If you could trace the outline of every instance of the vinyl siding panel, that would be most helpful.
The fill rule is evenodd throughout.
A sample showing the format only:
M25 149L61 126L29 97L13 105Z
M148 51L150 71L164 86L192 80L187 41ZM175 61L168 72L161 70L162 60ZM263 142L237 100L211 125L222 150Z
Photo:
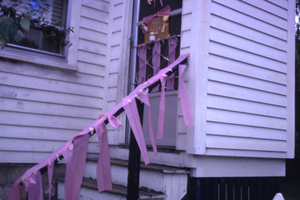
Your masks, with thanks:
M0 152L1 150L0 162L12 162L27 163L40 161L95 120L102 112L105 107L106 96L104 95L107 52L107 43L109 12L109 3L101 1L90 1L85 0L75 3L73 12L77 12L77 18L76 22L71 22L74 26L74 32L72 36L72 41L73 45L70 49L70 62L74 64L78 67L78 72L49 68L23 62L0 59L0 126L1 130L0 139ZM91 138L91 143L88 148L88 152L100 152L95 139ZM23 156L15 156L19 154Z
M242 1L212 0L211 5L209 36L209 48L207 80L207 97L205 155L212 155L281 158L287 157L289 150L288 145L289 135L294 133L288 132L288 106L289 88L294 86L288 83L288 30L288 15L287 4L277 1Z

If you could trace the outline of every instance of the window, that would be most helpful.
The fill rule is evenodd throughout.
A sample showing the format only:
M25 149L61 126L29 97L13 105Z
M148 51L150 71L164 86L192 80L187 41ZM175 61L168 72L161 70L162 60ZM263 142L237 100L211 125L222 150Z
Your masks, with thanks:
M22 30L24 36L22 40L18 43L12 41L8 46L15 48L28 50L35 52L49 53L53 55L63 55L64 53L65 39L68 33L68 29L65 29L66 25L67 8L68 2L67 0L25 0L21 1L15 0L2 0L2 5L9 7L13 5L17 2L18 4L15 8L17 12L17 15L22 15L22 13L31 14L30 21L30 30L28 31Z
M168 5L171 7L171 15L169 18L169 35L177 38L176 39L175 60L180 54L180 45L181 23L181 16L182 0L163 0L163 6L160 5L160 1L156 0L156 6L150 5L149 6L146 0L140 2L135 7L134 23L140 24L144 17L155 14L160 11ZM164 139L156 140L156 144L164 148L168 147L173 148L176 146L176 131L177 109L177 97L178 81L175 75L174 85L166 90L166 105L165 109L169 117L166 117L164 123ZM141 54L139 54L139 47L133 50L132 51L131 66L135 66L131 69L132 73L131 79L135 86L154 76L154 71L152 62L154 42L146 43L146 57L143 51L143 57L146 62L139 66L140 62L139 61ZM149 94L152 113L152 117L154 132L157 132L157 118L159 111L160 88ZM165 39L161 40L160 57L160 69L165 68L168 64L168 60L164 59L169 57L169 46L168 42L172 40ZM132 35L134 46L138 46L145 43L145 36L143 31L140 27L133 27ZM147 146L151 144L148 129L148 116L147 109L144 109L143 122L143 130ZM143 66L146 68L146 74L145 78L141 78L140 71ZM178 14L173 15L174 12Z

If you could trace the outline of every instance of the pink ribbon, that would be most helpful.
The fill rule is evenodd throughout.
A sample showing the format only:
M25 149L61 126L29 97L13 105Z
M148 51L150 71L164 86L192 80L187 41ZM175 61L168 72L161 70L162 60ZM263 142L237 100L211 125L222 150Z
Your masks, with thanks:
M42 180L41 173L38 171L34 173L29 177L25 178L23 182L25 186L27 189L28 195L28 199L31 200L44 200L43 195Z
M98 138L99 147L100 153L98 161L97 170L97 175L98 191L101 192L107 190L112 190L112 183L110 169L110 165L109 146L108 141L107 130L105 125L103 122L96 126L95 128ZM108 120L112 127L117 128L118 128L122 125L117 118L114 117L107 113L106 115L108 119ZM100 118L104 117L105 115L101 115Z
M158 17L162 17L168 15L172 14L171 13L171 8L168 4L166 7L161 10L156 14L148 16L143 18L143 23L147 25L154 19L152 18ZM161 3L162 5L162 0ZM154 3L155 5L155 2Z
M94 127L98 130L96 134L100 133L101 143L100 147L102 152L99 158L101 163L99 168L97 168L102 175L108 173L108 167L103 165L103 163L109 163L107 160L109 159L107 138L106 130L99 124L103 123L106 118L104 117L95 121L73 138L68 141L58 149L51 154L41 162L26 171L22 177L15 182L9 194L8 200L17 200L21 199L21 188L20 183L22 182L29 195L29 200L43 199L42 180L39 170L47 166L48 168L49 186L51 189L51 182L53 171L53 163L58 157L62 155L65 157L67 165L65 181L65 199L68 200L78 199L86 158L86 156L90 127ZM162 82L162 96L164 97L165 74L171 69L189 56L186 54L181 56L171 64L157 73L157 74L143 84L139 85L132 93L125 98L126 99L111 109L107 114L107 119L112 126L117 128L122 124L113 116L117 111L123 107L126 113L145 162L145 164L149 164L149 158L147 152L139 116L137 110L135 98L140 95L141 101L148 103L144 96L143 90L159 80ZM179 92L184 120L187 126L192 126L193 124L191 113L189 109L189 105L187 96L187 92L181 77L186 66L180 64L179 69ZM99 189L108 188L111 186L105 185L100 185ZM164 110L164 100L161 100L161 109ZM109 180L109 176L103 178L102 181ZM152 127L150 123L148 127ZM49 188L49 193L51 192Z
M138 79L137 81L139 84L146 81L146 73L147 67L146 69L147 65L146 61L147 53L147 45L145 44L141 44L139 45L138 46L138 51L139 65L139 69L137 75L138 73Z
M144 160L144 161L146 165L150 163L149 158L148 156L145 142L142 127L140 122L140 118L138 112L135 98L131 99L127 99L123 100L123 106L125 111L127 115L128 120L132 129L134 135L136 139L138 145L141 151L141 155L143 156ZM130 102L126 101L129 100Z
M153 125L152 120L152 115L151 110L149 97L149 93L145 91L144 91L139 94L139 100L145 104L146 106L147 104L148 118L149 130L149 134L151 142L153 149L154 154L157 155L157 148L155 140Z
M182 79L182 75L186 67L186 65L179 65L179 92L181 105L183 117L184 117L184 121L186 126L193 126L193 121L190 109L190 106L188 98L188 94L185 87L184 82Z
M53 163L49 163L47 167L48 175L49 190L49 195L48 199L51 200L52 186L53 171L54 167L54 161Z
M82 181L86 160L86 156L88 144L89 134L84 134L86 135L79 136L74 138L73 145L73 149L72 147L72 143L68 150L66 150L63 154L64 157L66 161L66 165L65 186L65 199L67 200L71 200L78 199Z
M176 36L173 36L168 38L169 55L169 57L168 55L169 60L168 64L170 65L171 63L175 61L175 56L176 52L177 42ZM166 89L169 90L174 90L174 83L175 81L174 76L174 72L172 75L168 77L166 84Z
M161 95L160 102L158 124L157 137L158 139L162 139L163 137L164 124L165 110L165 82L167 77L166 76L162 76L161 78L160 76L161 88Z
M101 123L100 125L96 127L96 131L97 133L100 150L100 153L98 161L97 170L97 175L98 191L101 192L105 190L112 190L112 183L110 170L110 166L109 147L108 142L107 131L106 127L104 123Z
M160 40L156 40L155 42L154 40L154 44L152 52L152 61L153 71L153 75L155 75L159 72L160 68L160 59L161 47ZM152 89L152 92L156 92L159 91L159 85L158 85Z

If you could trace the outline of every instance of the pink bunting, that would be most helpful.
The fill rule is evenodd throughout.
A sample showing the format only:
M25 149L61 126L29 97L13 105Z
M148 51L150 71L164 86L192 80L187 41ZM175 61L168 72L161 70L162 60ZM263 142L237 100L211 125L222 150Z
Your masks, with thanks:
M85 163L90 129L88 128L93 127L97 130L97 134L99 139L100 153L100 163L97 170L103 178L97 177L99 179L105 182L97 183L101 185L98 186L99 190L110 189L110 182L106 185L106 181L110 179L108 168L109 153L107 135L106 129L103 123L107 118L112 127L118 128L122 124L113 115L120 109L123 107L127 115L129 121L145 162L145 164L149 164L149 160L142 129L136 105L136 98L140 97L141 101L145 103L150 110L150 106L148 94L143 90L159 80L160 80L162 86L160 108L164 111L165 97L165 92L164 88L166 79L165 75L168 71L188 57L188 54L181 56L167 67L161 70L153 77L144 83L140 85L120 103L109 111L103 116L92 123L73 138L68 141L58 149L51 154L41 162L26 171L22 177L15 182L9 194L8 200L21 200L21 182L22 182L29 195L29 200L38 199L38 200L43 199L42 184L42 179L39 170L48 166L49 190L51 196L51 182L53 173L54 161L62 155L65 157L67 166L65 181L65 199L68 200L78 199L79 195ZM186 126L193 126L192 117L187 96L188 95L181 76L186 66L180 64L179 69L179 92L184 119ZM164 112L160 111L160 117L160 130L163 130L163 126ZM156 151L156 146L154 138L151 139L154 151ZM153 123L149 121L149 128L151 129ZM162 138L162 132L157 135ZM154 130L149 130L150 134Z
M101 192L107 190L112 190L112 183L110 169L110 164L109 147L108 142L107 131L106 127L104 123L100 123L100 125L96 127L96 129L100 151L97 168L97 175L98 191Z
M155 75L159 72L160 68L160 59L161 47L160 40L156 40L155 42L154 40L154 43L152 55L152 61L153 71L153 75ZM159 85L158 85L152 89L152 92L156 92L159 91Z
M147 105L148 118L149 130L149 134L151 142L153 149L154 154L157 155L157 148L155 140L153 125L152 120L152 115L151 110L149 97L149 93L145 91L144 91L140 93L139 96L140 101L144 103L146 105Z
M74 143L70 145L69 149L64 152L63 155L66 161L66 165L65 186L65 199L67 200L71 200L78 199L82 181L86 160L86 156L88 144L89 135L85 133L85 135L75 137L73 142Z
M54 167L54 161L53 163L49 163L47 167L48 175L49 190L49 198L47 199L51 200L52 186L53 171Z
M28 194L28 200L42 200L44 199L43 196L42 179L40 171L38 171L34 173L29 177L25 178L23 182L26 188L27 188Z
M182 75L186 67L186 65L179 65L179 91L181 106L184 119L186 126L193 126L193 121L190 109L190 103L189 105L188 95L185 87L184 82L182 79Z
M169 60L168 64L170 65L171 63L175 61L175 57L177 44L177 40L176 36L173 36L168 38L169 55L169 57L168 55ZM166 84L166 89L169 90L174 90L174 81L175 83L174 73L168 77Z
M158 122L157 137L158 139L162 139L163 137L164 124L165 110L165 82L167 77L168 76L164 75L160 77L161 87L161 93L160 104L159 111Z
M148 156L145 142L143 132L140 121L140 118L138 112L135 98L134 97L131 101L130 99L123 100L123 106L125 111L127 115L128 120L132 129L134 135L136 139L138 145L141 151L141 155L143 156L144 160L144 161L146 165L150 163L149 158ZM131 102L124 102L128 100Z
M139 65L139 69L137 75L138 75L137 80L138 84L142 83L146 81L146 74L147 66L146 61L147 63L146 59L147 55L147 45L145 44L141 44L139 45L138 46L138 51Z

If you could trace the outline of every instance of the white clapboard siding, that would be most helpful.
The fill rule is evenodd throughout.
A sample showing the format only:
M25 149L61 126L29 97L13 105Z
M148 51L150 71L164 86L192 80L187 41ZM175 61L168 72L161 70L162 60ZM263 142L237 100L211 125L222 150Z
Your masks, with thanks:
M87 0L73 2L70 9L72 18L70 20L71 25L74 26L74 31L71 35L73 45L70 49L69 62L78 66L78 71L72 71L55 69L50 67L43 67L28 63L0 59L0 127L1 131L0 138L0 162L34 163L42 160L48 155L89 125L102 113L105 108L106 96L104 92L106 86L105 81L107 61L107 41L110 3L105 1ZM88 148L88 152L98 153L99 149L96 138L92 138ZM57 17L60 13L52 13L53 17Z
M228 0L212 0L210 14L207 75L207 82L205 138L205 150L204 154L211 155L255 157L285 158L293 154L289 145L294 133L290 131L291 119L289 102L292 102L293 95L290 91L295 86L290 84L288 77L294 76L289 69L294 67L289 54L294 52L289 50L290 44L289 32L294 31L289 22L292 10L288 10L287 1L273 0L268 1Z

